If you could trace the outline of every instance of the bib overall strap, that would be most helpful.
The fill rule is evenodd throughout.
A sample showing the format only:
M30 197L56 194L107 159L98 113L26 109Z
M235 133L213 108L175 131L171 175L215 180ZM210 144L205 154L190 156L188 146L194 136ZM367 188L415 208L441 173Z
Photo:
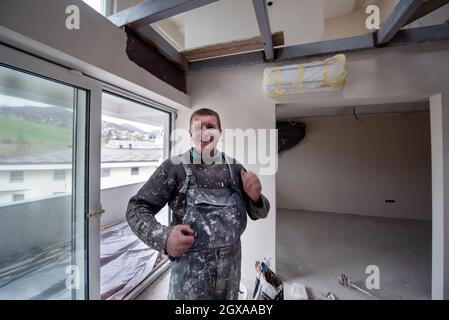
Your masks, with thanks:
M179 192L182 193L186 193L188 188L191 181L195 183L194 179L195 180L191 169L188 165L183 162L182 165L184 169L186 176L182 186Z
M225 154L224 157L226 164L227 164L230 177L232 186L237 187L238 189L239 185L234 176L232 167L231 166L230 160Z

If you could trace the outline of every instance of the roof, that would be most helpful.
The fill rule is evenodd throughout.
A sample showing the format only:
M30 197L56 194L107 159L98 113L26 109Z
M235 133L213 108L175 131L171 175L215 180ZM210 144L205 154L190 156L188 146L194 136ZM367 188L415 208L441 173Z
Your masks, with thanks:
M114 163L137 162L155 162L160 160L163 155L163 148L141 149L129 149L107 148L101 148L101 159L102 163ZM26 155L14 157L0 157L0 165L34 164L66 164L72 162L72 149L65 149L46 153Z

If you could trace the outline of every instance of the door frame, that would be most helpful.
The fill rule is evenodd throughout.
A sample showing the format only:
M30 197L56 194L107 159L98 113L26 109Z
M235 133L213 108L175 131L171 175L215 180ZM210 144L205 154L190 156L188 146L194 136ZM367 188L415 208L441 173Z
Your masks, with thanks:
M78 136L80 127L84 130L83 135L89 137L88 141L84 141L84 162L83 166L84 176L89 178L84 179L86 194L83 200L85 204L85 234L85 247L87 251L84 264L87 269L85 273L87 284L85 299L100 299L100 215L96 213L101 209L100 198L100 161L101 127L95 124L101 123L101 101L102 83L96 80L87 77L77 71L68 69L19 50L0 43L0 63L19 70L42 78L83 89L88 92L88 101L85 112L86 122L81 125L78 120L74 135ZM75 194L76 198L84 195ZM81 151L76 147L77 152Z
M165 138L164 158L169 158L173 148L173 142L171 138L175 125L177 110L127 90L92 78L76 70L70 69L21 50L9 46L0 41L0 63L37 76L89 91L86 111L86 119L83 135L90 138L84 142L85 152L84 156L85 162L83 170L85 174L85 189L88 196L84 199L86 204L85 221L85 237L87 252L85 258L87 288L85 299L94 300L101 300L100 285L101 281L100 272L100 220L102 212L101 199L101 188L100 184L101 178L101 130L102 96L103 92L114 94L169 114L169 131ZM149 285L148 278L155 278L150 276L136 288L134 294ZM171 223L171 212L169 208L169 223ZM160 269L165 269L168 264L163 264ZM79 125L77 120L77 130Z

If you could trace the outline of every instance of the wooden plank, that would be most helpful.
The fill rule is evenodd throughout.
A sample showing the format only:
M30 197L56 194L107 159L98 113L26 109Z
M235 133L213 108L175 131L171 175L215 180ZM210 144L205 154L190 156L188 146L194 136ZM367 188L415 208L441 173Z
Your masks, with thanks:
M133 23L136 30L140 27L180 14L197 8L214 2L219 0L148 0L119 12L107 18L117 26L120 27Z
M393 11L387 19L384 24L381 28L377 33L378 44L385 44L389 42L403 26L405 26L407 22L418 10L423 4L426 0L400 0L393 10Z
M189 72L200 71L208 71L228 68L232 68L251 65L256 64L260 64L265 62L263 52L261 51L255 51L257 52L252 52L216 58L197 61L190 63L190 68Z
M186 50L180 53L189 61L192 61L222 56L235 54L252 51L256 51L263 50L263 43L261 37L255 37L247 39L223 43L210 45L197 48L189 50ZM284 45L284 32L277 32L272 35L273 46L275 47Z

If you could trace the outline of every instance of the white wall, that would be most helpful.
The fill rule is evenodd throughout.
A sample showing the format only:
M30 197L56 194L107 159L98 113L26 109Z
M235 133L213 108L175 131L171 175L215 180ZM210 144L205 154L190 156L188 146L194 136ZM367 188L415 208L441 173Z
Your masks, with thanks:
M432 200L433 205L432 236L432 297L435 299L449 299L449 270L448 266L449 262L449 202L448 198L449 182L449 171L446 165L449 161L449 121L449 89L441 94L437 94L430 97L430 111L431 125L432 147Z
M317 117L298 119L306 124L306 139L300 144L280 154L277 180L277 202L278 208L375 216L430 220L432 212L431 199L431 174L430 121L428 112L420 112L410 115L396 114L361 115L362 124L351 116ZM384 202L386 200L396 200L394 204Z
M288 96L272 99L264 97L261 88L264 67L273 66L269 64L237 68L221 71L198 73L190 75L188 79L188 92L191 96L194 108L205 107L215 108L222 115L225 127L258 128L275 128L275 104L278 110L293 108L312 108L379 104L418 101L422 101L443 91L442 109L449 109L447 97L449 78L449 73L442 71L449 60L449 44L435 44L411 46L387 49L379 49L348 54L348 80L345 89L341 92L332 94ZM244 238L243 277L254 278L253 266L254 260L266 254L275 254L275 209L273 209L268 220L251 224ZM436 299L449 296L449 276L443 271L449 269L449 250L443 249L434 253L433 260L434 267L433 282L441 284L439 288L434 286L432 297ZM264 190L271 202L272 206L276 207L275 196L275 177L262 177ZM449 233L449 229L444 223L444 230L433 235L433 247L449 248L449 239L443 235ZM432 163L443 164L448 147L449 136L446 131L441 132L441 141L447 141L440 146L446 151L433 155ZM449 220L449 209L447 205L436 208L433 203L432 219ZM189 113L183 111L175 124L179 127L186 127ZM439 189L449 183L449 177L444 176L443 183L437 185ZM291 60L287 63L310 61L315 59ZM266 247L262 248L258 243L262 238ZM290 102L295 105L283 105ZM442 195L439 199L448 197Z
M118 187L126 185L141 183L147 181L148 179L160 164L137 163L131 164L121 164L118 166L114 166L114 164L107 163L103 163L101 168L110 168L110 176L101 177L101 189L104 189ZM131 175L131 167L139 167L139 175Z
M26 168L26 166L22 166L22 169L15 169L14 171L23 171L23 182L9 182L10 171L13 171L5 168L0 169L0 204L11 203L13 200L13 194L23 194L25 202L26 201L38 199L45 197L51 197L55 195L54 193L71 193L72 185L71 169L65 165L61 165L62 169L58 168L58 170L63 170L67 167L65 180L54 180L54 169L31 170Z

